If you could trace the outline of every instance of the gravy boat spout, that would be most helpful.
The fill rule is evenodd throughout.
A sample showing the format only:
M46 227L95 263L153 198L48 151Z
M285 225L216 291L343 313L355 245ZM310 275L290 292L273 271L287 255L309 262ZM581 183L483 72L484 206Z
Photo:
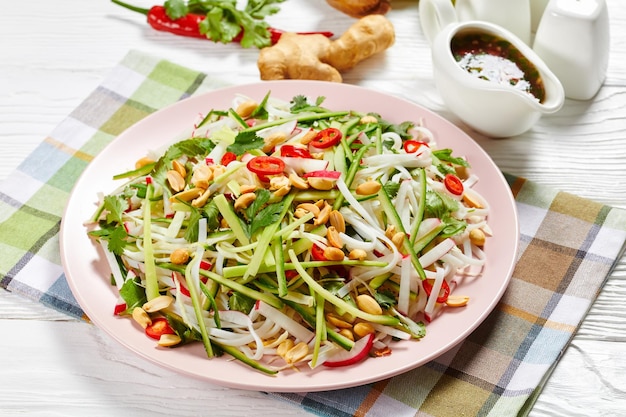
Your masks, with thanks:
M515 35L501 26L481 21L458 22L449 0L420 0L420 18L425 32L431 43L434 80L447 107L460 119L474 130L491 137L508 137L518 135L531 128L542 115L557 112L564 104L564 90L559 80L535 52Z

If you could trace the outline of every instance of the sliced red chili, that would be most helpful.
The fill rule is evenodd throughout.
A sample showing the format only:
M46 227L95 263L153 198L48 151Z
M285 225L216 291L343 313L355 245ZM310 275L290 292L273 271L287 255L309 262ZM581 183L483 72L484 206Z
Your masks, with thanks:
M286 278L291 279L296 278L294 277L299 276L299 274L296 270L286 270L285 273Z
M406 141L405 141L403 146L406 153L415 153L422 146L429 146L426 142L414 140L408 140Z
M447 300L450 293L450 288L447 282L443 280L441 289L437 298L437 303L445 303ZM421 282L427 295L430 296L433 288L434 280L432 279L427 279Z
M444 181L447 190L451 193L455 195L462 195L464 191L464 187L462 182L456 175L452 174L446 174Z
M151 324L146 327L145 332L148 336L154 339L159 340L162 335L167 334L175 334L175 332L168 322L166 318L162 317L158 317L153 319Z
M313 244L311 250L311 254L312 258L316 261L326 261L329 260L325 257L323 248L315 244Z
M280 147L281 156L284 157L309 158L312 158L312 156L308 150L304 148L299 147L292 145L284 145Z
M237 159L237 155L235 153L231 152L226 152L222 157L221 161L221 165L226 166L231 162Z
M327 128L320 131L316 136L310 143L314 147L322 149L328 148L338 144L342 137L342 134L340 130L335 128Z
M116 304L114 310L114 315L120 315L126 311L127 309L127 304L125 303L119 303L121 304Z
M268 176L272 175L276 175L282 173L285 168L285 164L280 158L268 156L257 156L250 160L247 164L247 168L258 176L261 181L266 182L268 181Z

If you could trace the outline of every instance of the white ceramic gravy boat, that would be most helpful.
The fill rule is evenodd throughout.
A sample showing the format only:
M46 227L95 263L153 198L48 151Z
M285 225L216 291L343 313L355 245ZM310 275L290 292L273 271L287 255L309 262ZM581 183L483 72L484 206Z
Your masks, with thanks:
M543 114L554 113L562 107L564 100L564 90L558 79L536 53L515 35L502 27L488 22L478 21L459 22L454 8L449 0L419 0L419 11L422 28L431 45L434 77L438 89L447 107L471 128L483 134L493 137L508 137L520 134L531 128ZM516 48L527 61L528 67L524 72L533 85L534 76L527 74L534 71L540 77L544 94L541 100L527 92L513 86L483 79L471 74L469 68L462 68L451 48L468 36L477 34L487 38L494 37L499 38L507 46ZM497 67L496 74L503 73L502 68ZM468 64L467 67L476 68L475 64ZM517 87L526 83L520 82Z

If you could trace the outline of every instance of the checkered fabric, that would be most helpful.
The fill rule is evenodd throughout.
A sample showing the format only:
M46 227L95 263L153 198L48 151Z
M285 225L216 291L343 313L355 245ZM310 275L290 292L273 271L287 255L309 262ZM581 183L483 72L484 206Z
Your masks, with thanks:
M538 393L586 314L623 251L626 238L626 212L536 184L515 176L506 176L517 202L521 226L521 245L512 281L500 303L486 321L463 342L439 358L417 369L381 382L338 391L294 394L271 394L321 416L505 416L526 415ZM176 101L223 85L201 73L137 52L130 52L93 93L55 129L0 187L0 281L3 288L18 293L76 317L84 316L66 282L60 261L58 237L61 215L74 183L84 168L104 146L125 129L152 112Z

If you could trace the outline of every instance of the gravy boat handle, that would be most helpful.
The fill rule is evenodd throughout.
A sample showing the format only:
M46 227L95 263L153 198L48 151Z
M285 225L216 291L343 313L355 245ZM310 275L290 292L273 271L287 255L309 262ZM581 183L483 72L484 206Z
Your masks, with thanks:
M450 24L458 23L458 18L452 2L449 0L419 0L419 16L422 29L431 46L436 36L442 29Z

